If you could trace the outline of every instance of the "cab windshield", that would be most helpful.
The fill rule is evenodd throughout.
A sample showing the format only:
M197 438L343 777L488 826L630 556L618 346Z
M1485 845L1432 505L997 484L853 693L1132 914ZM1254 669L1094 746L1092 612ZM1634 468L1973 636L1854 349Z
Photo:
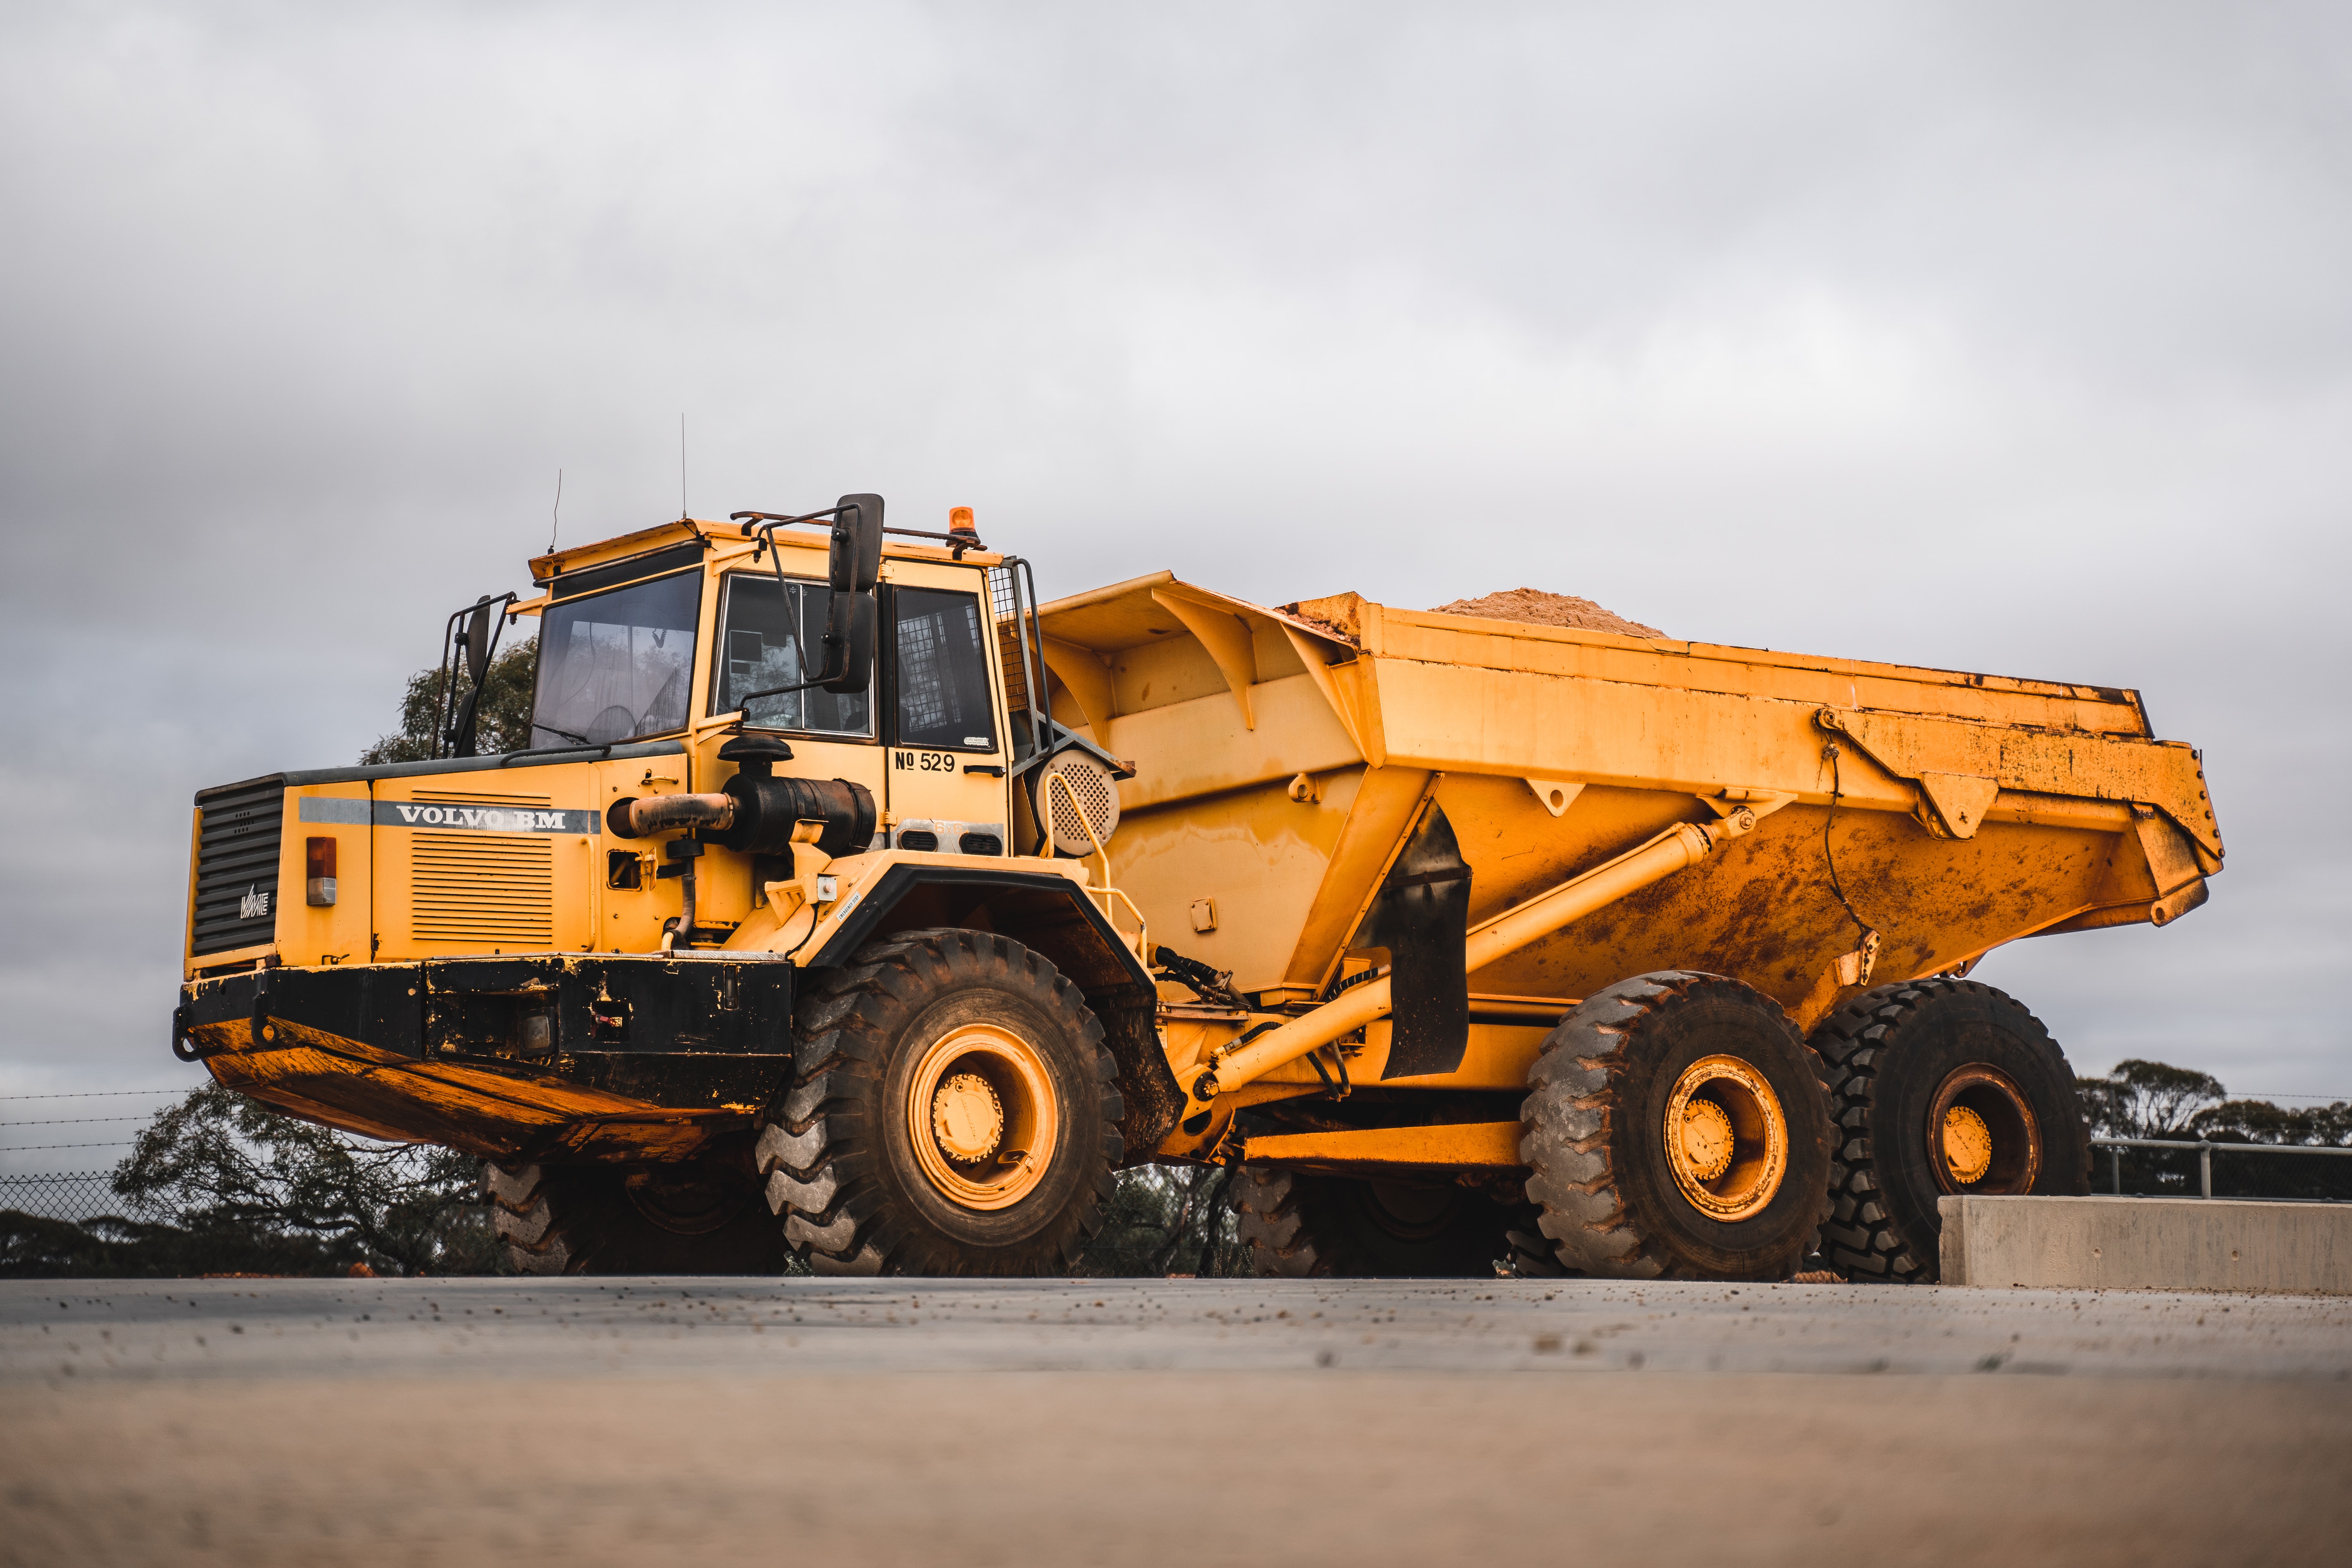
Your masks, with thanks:
M702 574L695 570L555 604L543 614L531 735L533 747L610 743L679 731L686 727Z

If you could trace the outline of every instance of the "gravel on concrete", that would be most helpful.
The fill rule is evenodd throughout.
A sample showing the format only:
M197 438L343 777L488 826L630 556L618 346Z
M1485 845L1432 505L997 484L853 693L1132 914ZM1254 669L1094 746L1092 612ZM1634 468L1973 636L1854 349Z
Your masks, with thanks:
M2352 1513L2352 1300L1882 1287L1499 1282L625 1280L6 1281L0 1292L0 1563L103 1563L635 1564L653 1563L1545 1563L2338 1562Z

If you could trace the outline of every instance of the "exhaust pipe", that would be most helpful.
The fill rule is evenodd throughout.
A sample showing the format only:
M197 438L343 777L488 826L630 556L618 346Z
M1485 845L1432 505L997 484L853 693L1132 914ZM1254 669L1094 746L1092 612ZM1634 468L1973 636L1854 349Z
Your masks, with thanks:
M637 838L669 831L724 831L732 826L738 805L734 795L723 793L624 797L614 801L606 813L606 826L621 838Z

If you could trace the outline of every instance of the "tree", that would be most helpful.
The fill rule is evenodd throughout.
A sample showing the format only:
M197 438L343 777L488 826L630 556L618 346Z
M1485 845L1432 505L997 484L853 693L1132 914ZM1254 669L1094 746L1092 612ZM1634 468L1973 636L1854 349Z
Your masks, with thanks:
M2224 1099L2224 1086L2211 1075L2151 1061L2129 1059L2118 1063L2108 1078L2078 1078L2077 1084L2094 1136L2144 1139L2175 1139L2186 1136L2193 1120L2203 1109Z
M2084 1111L2094 1137L2338 1147L2352 1146L2352 1104L2340 1101L2324 1109L2295 1110L2263 1100L2228 1099L2221 1081L2209 1074L2144 1059L2121 1061L2108 1077L2077 1079ZM2216 1195L2324 1198L2352 1198L2352 1159L2223 1156L2213 1163ZM2196 1152L2184 1150L2095 1150L2094 1187L2105 1190L2119 1178L2123 1192L2162 1195L2194 1195L2201 1190Z
M477 716L478 747L483 753L499 753L528 748L535 686L537 647L535 638L526 637L501 649L491 661ZM399 731L384 735L362 753L360 763L370 765L431 759L436 752L443 688L442 670L438 666L418 670L409 679L402 704ZM462 702L465 688L461 679L458 698Z
M1230 1167L1141 1165L1120 1172L1100 1231L1076 1270L1089 1277L1161 1277L1172 1272L1211 1277L1237 1273L1244 1260L1235 1235L1235 1218L1226 1200L1232 1172Z
M288 1263L310 1263L302 1271L345 1271L358 1262L380 1273L488 1273L498 1251L479 1196L476 1160L452 1150L362 1140L304 1121L220 1086L206 1086L157 1116L113 1173L112 1188L126 1199L164 1215L189 1236L238 1239L237 1248Z
M471 1157L446 1149L375 1143L306 1121L224 1088L208 1085L157 1114L112 1174L111 1188L142 1220L107 1215L73 1223L11 1211L0 1212L0 1277L182 1277L211 1274L341 1275L359 1264L380 1275L492 1273L499 1254Z

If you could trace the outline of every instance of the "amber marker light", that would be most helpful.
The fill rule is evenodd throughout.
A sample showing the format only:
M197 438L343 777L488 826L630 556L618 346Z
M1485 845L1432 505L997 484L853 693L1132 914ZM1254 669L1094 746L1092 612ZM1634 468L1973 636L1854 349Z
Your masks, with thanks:
M966 535L976 541L977 535L973 508L959 506L950 509L950 514L949 531L954 535Z
M336 839L331 837L311 837L306 838L306 901L310 907L332 907L337 902Z

